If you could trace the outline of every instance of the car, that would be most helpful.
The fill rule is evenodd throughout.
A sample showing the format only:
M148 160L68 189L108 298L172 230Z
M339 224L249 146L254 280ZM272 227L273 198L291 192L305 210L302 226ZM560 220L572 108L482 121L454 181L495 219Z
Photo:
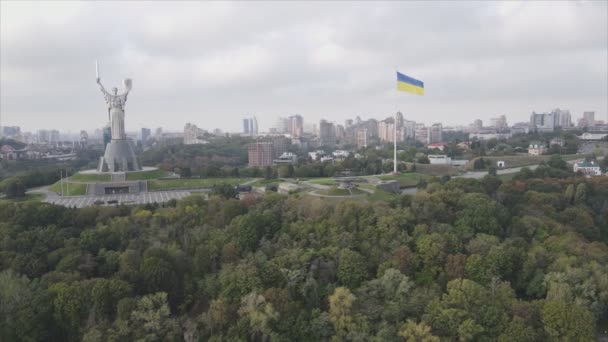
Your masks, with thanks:
M110 204L118 204L118 200L109 200L105 203Z
M95 203L93 204L98 205L103 205L105 202L102 200L97 200L93 202Z

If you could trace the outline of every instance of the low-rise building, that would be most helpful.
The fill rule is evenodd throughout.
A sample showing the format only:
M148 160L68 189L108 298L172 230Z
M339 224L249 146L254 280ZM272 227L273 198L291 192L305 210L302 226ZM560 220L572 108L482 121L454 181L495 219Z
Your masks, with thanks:
M451 158L446 155L428 155L428 158L430 162L430 164L438 164L451 165Z
M531 142L528 148L528 154L531 155L541 155L545 153L546 149L546 147L544 143L540 142Z
M278 158L273 160L273 164L278 165L289 165L289 164L293 165L297 163L297 157L298 156L293 153L289 152L284 152L283 154L278 157Z
M433 143L426 145L427 150L428 149L437 149L441 151L445 151L444 150L447 145L447 143L443 142L435 142L437 143Z
M580 162L574 163L573 167L573 171L576 172L582 172L584 175L589 176L601 176L602 174L601 169L599 165L593 161L584 161Z

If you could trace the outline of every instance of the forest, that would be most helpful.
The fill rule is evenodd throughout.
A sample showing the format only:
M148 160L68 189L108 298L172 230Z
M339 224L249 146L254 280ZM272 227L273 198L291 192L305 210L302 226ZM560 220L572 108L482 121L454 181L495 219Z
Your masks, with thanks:
M40 203L0 203L0 341L493 341L594 341L605 334L608 316L608 178L537 178L527 173L507 182L489 175L481 180L459 178L441 181L432 179L414 195L403 195L389 201L331 200L299 194L288 196L273 193L260 198L245 196L241 200L214 195L207 200L194 196L162 206L66 208Z

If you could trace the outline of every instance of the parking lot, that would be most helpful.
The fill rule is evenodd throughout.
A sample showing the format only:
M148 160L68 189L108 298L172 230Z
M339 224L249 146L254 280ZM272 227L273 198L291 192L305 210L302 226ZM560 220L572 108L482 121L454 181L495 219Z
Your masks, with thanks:
M149 192L134 194L115 194L109 195L87 196L49 196L43 201L45 202L68 207L82 208L97 205L139 204L156 203L163 203L173 199L181 199L192 194L190 191L182 190L174 190L170 191Z

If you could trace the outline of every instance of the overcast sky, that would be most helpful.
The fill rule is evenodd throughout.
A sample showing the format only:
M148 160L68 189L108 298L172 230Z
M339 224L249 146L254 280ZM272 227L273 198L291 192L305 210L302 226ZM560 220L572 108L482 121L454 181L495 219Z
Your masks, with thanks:
M504 113L510 123L528 120L531 111L547 111L557 107L571 110L575 119L585 111L596 111L596 118L605 120L608 113L608 6L606 1L470 2L270 2L66 2L14 2L0 1L0 107L3 125L19 125L26 130L55 128L67 131L90 130L105 125L108 111L95 80L95 59L100 61L101 79L106 88L121 85L123 77L133 78L133 88L126 106L126 130L160 126L180 131L187 121L207 129L240 130L242 118L255 114L262 130L274 126L278 117L301 113L308 124L323 118L340 123L356 116L381 119L399 109L409 119L428 123L467 124L478 118L485 120ZM425 82L425 96L397 93L395 69Z

